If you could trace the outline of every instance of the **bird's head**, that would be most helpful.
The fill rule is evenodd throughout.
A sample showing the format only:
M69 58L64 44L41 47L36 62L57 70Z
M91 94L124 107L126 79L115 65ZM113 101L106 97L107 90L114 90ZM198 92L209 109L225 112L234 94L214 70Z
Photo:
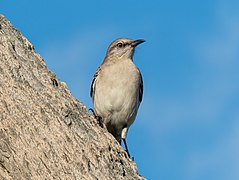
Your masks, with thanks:
M134 52L136 46L146 41L141 39L137 40L132 40L128 38L121 38L112 42L108 48L106 56L107 60L109 58L130 58L132 59Z

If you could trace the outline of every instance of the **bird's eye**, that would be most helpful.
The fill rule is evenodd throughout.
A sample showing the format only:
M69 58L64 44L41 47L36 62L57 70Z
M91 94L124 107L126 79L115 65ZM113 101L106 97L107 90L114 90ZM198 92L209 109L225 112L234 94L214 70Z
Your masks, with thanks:
M120 48L123 47L123 43L119 43L116 45Z

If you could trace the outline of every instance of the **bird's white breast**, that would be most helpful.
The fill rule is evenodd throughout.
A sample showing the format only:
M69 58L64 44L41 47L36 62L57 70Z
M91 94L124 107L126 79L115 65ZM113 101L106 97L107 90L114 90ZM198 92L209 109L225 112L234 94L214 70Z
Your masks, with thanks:
M139 71L136 67L131 60L123 60L125 61L120 61L114 64L107 65L107 71L102 71L97 78L95 92L95 98L94 103L95 109L98 115L102 117L111 121L115 121L115 123L121 123L127 122L131 124L133 122L136 115L137 111L139 105L138 92L140 81L140 76Z

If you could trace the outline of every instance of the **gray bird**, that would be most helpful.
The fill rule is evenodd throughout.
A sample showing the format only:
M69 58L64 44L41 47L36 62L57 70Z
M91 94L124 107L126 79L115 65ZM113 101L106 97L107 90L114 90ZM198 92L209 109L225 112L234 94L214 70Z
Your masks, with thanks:
M142 100L143 92L143 82L141 74L139 70L133 62L133 57L136 46L146 41L143 40L133 40L126 38L121 38L112 42L108 48L106 56L101 66L97 69L92 82L91 88L90 95L93 100L94 106L94 112L95 116L100 118L106 126L108 131L115 137L117 141L121 144L121 139L123 140L128 156L130 157L127 145L126 140L127 133L129 128L134 121L136 117L138 109Z

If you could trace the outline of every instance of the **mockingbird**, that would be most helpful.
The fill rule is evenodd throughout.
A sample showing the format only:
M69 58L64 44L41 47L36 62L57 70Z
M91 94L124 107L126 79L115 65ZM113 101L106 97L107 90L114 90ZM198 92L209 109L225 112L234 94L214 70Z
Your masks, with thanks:
M108 48L107 53L103 62L99 68L97 69L92 82L90 94L93 100L94 106L94 112L97 117L101 118L103 122L106 126L109 132L115 137L117 141L121 144L121 139L123 140L128 156L130 157L127 145L126 140L127 133L129 128L134 121L136 117L139 106L142 100L143 92L143 82L141 74L139 70L133 62L133 57L136 46L144 42L144 40L133 40L126 38L121 38L112 42Z

